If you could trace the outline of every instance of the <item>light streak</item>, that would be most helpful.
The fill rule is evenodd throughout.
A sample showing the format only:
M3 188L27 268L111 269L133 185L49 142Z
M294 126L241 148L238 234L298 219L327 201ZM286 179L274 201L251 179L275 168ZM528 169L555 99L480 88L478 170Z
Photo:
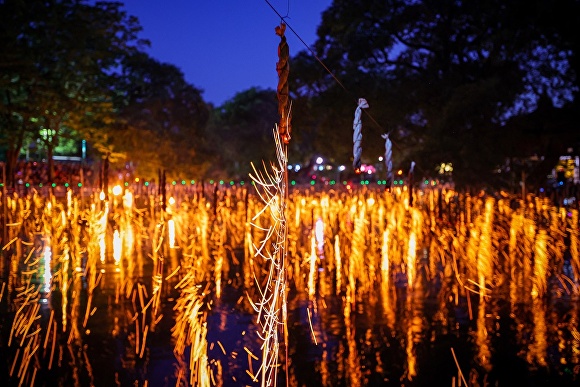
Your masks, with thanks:
M113 235L113 258L116 266L117 265L118 266L121 260L122 254L122 241L118 230L116 229L115 228Z

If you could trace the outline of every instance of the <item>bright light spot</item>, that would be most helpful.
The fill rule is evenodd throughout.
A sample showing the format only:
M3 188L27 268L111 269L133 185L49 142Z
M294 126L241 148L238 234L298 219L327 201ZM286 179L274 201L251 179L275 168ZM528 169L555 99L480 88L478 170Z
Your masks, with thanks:
M123 198L123 205L125 209L131 209L133 204L133 197L132 193L128 190L126 190L124 195Z
M171 220L168 220L168 226L169 244L170 248L174 248L175 246L175 224L173 219L169 219Z
M52 254L51 250L49 246L45 246L43 255L44 259L44 289L45 293L49 293L50 291L52 277L51 268L51 262Z
M316 164L321 164L323 163L323 159L322 157L318 157L316 160Z
M298 164L296 164L295 167L295 171L299 171L301 168L302 167Z
M383 156L379 156L378 159L379 162L382 162L383 160Z
M122 243L119 232L118 230L114 230L113 239L113 257L116 265L118 265L121 259L122 247Z
M343 165L340 165L338 169L340 170L338 171L342 171L341 172L345 170L347 168Z
M174 206L176 202L174 198L174 197L170 197L168 200L169 204L173 206L173 204Z
M321 218L318 218L315 225L315 232L317 249L319 254L323 253L324 241L324 223Z
M115 185L112 190L112 193L116 196L120 195L122 192L122 187L119 185Z

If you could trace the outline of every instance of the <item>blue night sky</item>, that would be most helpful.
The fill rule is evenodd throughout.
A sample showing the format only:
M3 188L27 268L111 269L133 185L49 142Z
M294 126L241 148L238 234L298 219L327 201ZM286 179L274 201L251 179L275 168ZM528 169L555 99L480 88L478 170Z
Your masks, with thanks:
M166 1L124 0L125 8L128 14L137 16L143 29L139 37L150 40L152 46L147 50L151 56L162 62L173 64L182 70L187 81L203 91L204 100L218 106L238 93L251 87L275 89L278 81L275 66L277 59L277 47L280 39L273 30L280 23L280 19L265 0L170 0ZM286 22L302 39L305 43L311 45L316 41L316 30L321 21L321 13L330 6L332 0L269 0L270 4L283 16L288 15ZM291 56L307 48L288 27L286 33Z

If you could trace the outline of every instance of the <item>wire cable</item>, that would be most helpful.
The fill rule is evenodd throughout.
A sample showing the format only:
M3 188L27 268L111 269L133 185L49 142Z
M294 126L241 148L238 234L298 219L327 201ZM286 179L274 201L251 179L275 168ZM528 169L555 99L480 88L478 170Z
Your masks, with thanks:
M287 27L298 39L308 50L319 63L337 83L340 87L356 100L358 98L344 86L344 85L330 69L326 65L318 56L314 51L301 37L290 25L285 19L288 19L288 14L286 16L282 16L270 2L269 0L264 0L268 5L286 25ZM381 135L384 133L390 134L390 131L386 131L374 118L367 110L363 110L363 113L370 118L370 119L379 129L384 132L379 134ZM395 143L394 143L391 138L391 143L399 150L403 150ZM416 168L421 170L425 172L422 168L417 165L415 165ZM289 13L289 0L288 2L288 11Z

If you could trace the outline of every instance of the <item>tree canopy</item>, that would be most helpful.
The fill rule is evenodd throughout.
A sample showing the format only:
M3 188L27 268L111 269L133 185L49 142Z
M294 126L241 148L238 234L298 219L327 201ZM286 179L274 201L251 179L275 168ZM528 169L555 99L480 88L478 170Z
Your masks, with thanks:
M5 150L9 178L21 149L30 142L44 148L51 180L52 151L65 139L87 140L96 152L94 156L133 163L147 177L155 176L157 168L167 169L170 173L192 176L201 175L207 162L197 150L202 148L204 130L210 110L201 97L201 91L186 82L181 71L173 65L160 63L143 52L149 43L137 36L142 29L137 19L127 14L121 2L91 2L83 0L5 0L0 3L0 99L0 144Z
M220 160L214 166L214 173L221 176L242 179L246 178L251 170L251 162L259 169L262 162L269 162L275 160L275 153L273 135L274 126L278 119L276 92L270 89L251 88L245 91L237 93L234 97L215 110L208 128L208 140L212 148L219 151Z
M482 179L490 181L506 157L519 156L514 150L527 142L522 130L506 133L513 119L536 111L541 95L547 95L555 115L578 103L578 47L580 3L574 0L564 0L559 2L491 1L483 2L426 0L422 1L392 0L378 2L370 0L337 0L324 12L313 51L334 74L327 74L312 56L304 52L293 58L293 88L296 99L307 99L321 119L317 132L320 143L331 137L343 153L350 138L352 116L358 96L369 100L368 117L362 119L366 128L364 142L367 159L382 154L379 141L372 141L383 132L390 132L394 145L394 156L399 164L415 159L425 175L431 173L434 166L441 162L453 162L456 179L461 183L472 184ZM567 142L575 140L569 130L562 130L567 136L557 139L561 153Z

